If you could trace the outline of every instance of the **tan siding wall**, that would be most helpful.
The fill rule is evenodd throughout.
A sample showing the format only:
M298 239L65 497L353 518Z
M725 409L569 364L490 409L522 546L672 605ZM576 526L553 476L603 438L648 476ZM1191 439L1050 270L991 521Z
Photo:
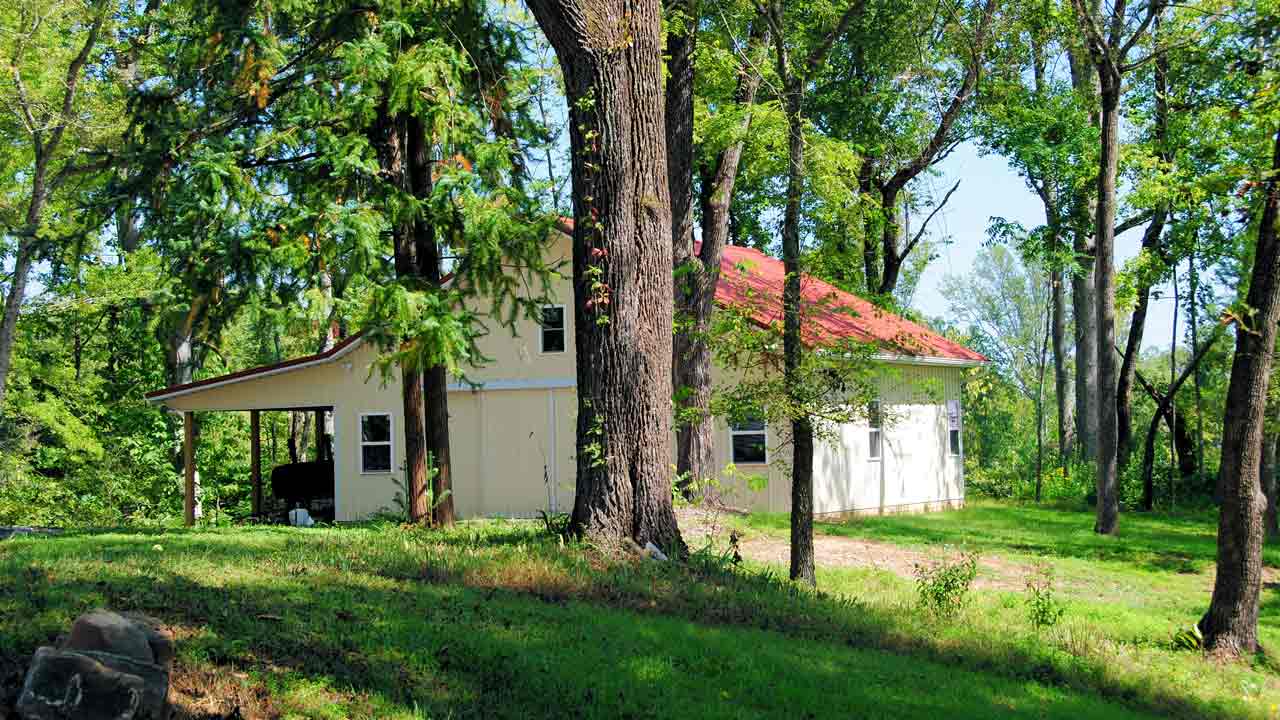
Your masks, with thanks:
M468 380L489 384L487 389L474 390L455 379L449 396L455 504L461 516L532 516L554 504L560 512L571 512L574 497L576 410L571 282L562 276L552 284L558 300L566 306L566 353L541 353L539 324L524 318L516 323L516 337L494 320L480 347L491 363L467 371ZM165 402L173 410L246 409L332 406L335 414L335 459L337 518L343 521L357 520L392 507L403 475L403 421L398 374L383 385L379 376L368 377L377 350L363 344L339 361L205 390ZM945 400L959 399L962 370L955 368L894 365L882 380L882 399L886 413L883 461L868 460L866 422L852 423L839 429L840 443L818 445L815 456L815 512L828 513L857 510L879 511L897 506L964 499L960 458L948 456ZM724 500L733 506L785 513L790 507L789 465L776 462L778 454L790 454L779 428L767 428L771 464L737 466L737 477L721 477ZM366 475L359 471L359 417L362 412L390 412L393 418L393 473ZM716 462L722 469L731 463L731 438L727 423L718 419L715 426ZM549 246L549 259L571 259L569 237L557 235ZM751 474L765 477L766 486L752 491L744 478ZM726 381L718 370L712 373L717 383Z

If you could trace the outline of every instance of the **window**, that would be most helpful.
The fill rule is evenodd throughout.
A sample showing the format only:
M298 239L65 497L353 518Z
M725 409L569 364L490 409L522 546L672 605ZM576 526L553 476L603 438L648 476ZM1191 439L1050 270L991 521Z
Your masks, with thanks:
M736 464L767 464L767 444L766 425L763 419L757 418L748 418L739 423L731 424L730 428L732 451L732 461Z
M392 467L392 415L388 413L368 413L360 415L360 453L362 473L383 473L390 472Z
M948 450L950 455L957 456L961 455L961 435L960 412L960 404L958 400L949 400L947 404L948 428Z
M566 349L565 326L565 306L560 305L556 306L544 306L542 310L541 335L541 353L562 353Z
M876 400L871 402L868 407L869 443L869 449L868 458L871 460L877 460L881 459L882 453L882 418L880 401Z

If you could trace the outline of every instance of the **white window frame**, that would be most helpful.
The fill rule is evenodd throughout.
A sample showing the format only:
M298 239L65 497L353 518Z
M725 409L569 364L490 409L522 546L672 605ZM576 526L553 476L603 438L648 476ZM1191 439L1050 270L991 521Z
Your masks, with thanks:
M729 423L730 437L730 447L731 461L735 465L767 465L770 461L770 453L768 439L768 423L764 418L760 418L762 428L758 430L738 430L732 422ZM764 440L762 444L764 448L765 457L763 461L755 461L739 462L735 456L736 448L733 439L740 435L762 436Z
M959 400L950 400L945 404L948 423L947 444L947 453L949 457L961 457L963 453L962 440L962 412ZM953 449L951 442L951 432L957 433L956 438L956 443ZM952 411L953 402L955 411L953 415Z
M394 441L395 437L394 422L394 413L387 411L367 411L359 413L357 431L360 473L364 475L382 475L394 472L395 462ZM365 417L384 416L388 418L388 441L364 441L363 424ZM363 449L367 446L387 446L389 450L389 467L385 470L367 470L364 465L365 460Z
M542 310L557 308L561 310L562 325L559 329L562 334L562 350L547 350L545 347L545 333L548 328L540 321L539 324L539 352L542 354L554 354L558 355L567 352L568 346L568 338L567 334L568 318L566 306L562 304L548 304L542 306Z
M884 452L883 414L881 401L877 399L870 402L868 409L868 462L882 462ZM877 437L877 442L872 442L873 437ZM873 451L877 454L872 455Z

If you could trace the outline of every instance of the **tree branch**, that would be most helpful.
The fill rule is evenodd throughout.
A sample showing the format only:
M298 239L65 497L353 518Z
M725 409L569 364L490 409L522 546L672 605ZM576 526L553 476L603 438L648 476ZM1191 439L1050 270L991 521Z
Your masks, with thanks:
M959 187L962 180L958 179L948 192L944 196L941 202L937 204L923 222L915 234L905 247L902 253L902 257L907 257L923 236L929 223L947 203Z
M934 133L926 145L915 158L893 175L885 185L899 190L936 161L939 154L948 143L951 129L975 88L980 77L987 47L988 35L995 11L995 0L986 0L973 40L973 54L960 86L940 118Z
M824 38L821 44L812 51L806 59L805 69L811 68L821 63L837 39L846 32L851 23L856 19L861 17L866 8L867 0L853 0L836 25Z

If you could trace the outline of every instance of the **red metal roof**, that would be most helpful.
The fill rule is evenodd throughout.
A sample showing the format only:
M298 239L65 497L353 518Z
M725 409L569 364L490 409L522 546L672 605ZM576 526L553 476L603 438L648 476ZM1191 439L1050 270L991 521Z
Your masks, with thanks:
M802 328L806 343L829 342L844 338L878 344L884 353L967 362L987 362L985 357L933 331L819 279L804 274L801 288L804 318ZM750 248L726 245L721 262L721 278L716 289L716 304L745 309L755 321L763 325L782 322L782 297L785 275L783 262Z
M986 362L987 358L922 326L806 274L802 279L805 319L802 331L807 343L826 342L848 337L863 342L875 342L887 353L965 362ZM782 294L785 275L783 262L751 248L726 245L721 262L721 277L716 290L717 305L746 309L755 321L763 325L782 321ZM172 386L147 393L146 398L156 398L329 359L342 352L361 337L357 332L327 351L194 382ZM573 220L562 217L556 227L567 234L572 232Z

